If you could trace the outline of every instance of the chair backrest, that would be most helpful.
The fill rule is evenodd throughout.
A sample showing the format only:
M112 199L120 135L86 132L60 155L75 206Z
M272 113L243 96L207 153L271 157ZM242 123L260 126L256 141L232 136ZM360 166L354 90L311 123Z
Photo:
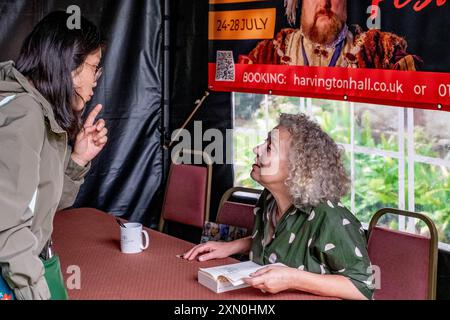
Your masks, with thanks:
M381 287L375 290L374 299L379 300L434 300L436 296L437 268L438 240L436 227L432 221L426 216L421 214L393 209L382 209L374 215L370 224L369 231L368 251L373 266L378 266L380 273ZM397 231L377 226L379 219L386 214L390 214L401 215L421 220L427 224L430 233L430 237Z
M243 192L255 194L259 196L262 191L254 189L245 188L237 187L238 188L233 188L227 191L222 198L217 215L216 222L220 224L225 224L239 227L248 229L248 234L252 233L254 222L254 212L255 206L253 205L235 202L229 200L234 193L239 192Z
M210 196L211 190L212 166L212 162L206 153L199 152L204 157L208 167L193 165L178 164L176 160L172 165L169 173L159 229L163 231L165 221L171 221L199 228L203 228L204 223L209 219ZM189 150L185 150L182 152L193 154L197 154L198 152Z

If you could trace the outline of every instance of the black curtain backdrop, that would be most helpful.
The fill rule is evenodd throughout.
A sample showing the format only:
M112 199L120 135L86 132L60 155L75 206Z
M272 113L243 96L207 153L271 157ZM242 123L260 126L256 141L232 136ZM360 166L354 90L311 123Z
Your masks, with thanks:
M162 84L162 9L160 0L114 0L92 1L88 0L50 1L32 1L0 0L0 61L16 59L23 41L37 22L50 12L56 10L66 10L71 5L79 6L83 15L98 25L107 41L107 50L103 60L104 72L95 93L94 98L86 113L97 103L103 104L104 108L100 116L106 120L109 131L109 142L107 146L93 163L91 171L79 194L75 207L93 207L130 220L142 222L148 226L156 226L159 220L160 210L158 206L162 177L163 164L160 133Z
M195 107L194 102L203 96L208 87L208 20L209 0L170 0L171 22L171 82L170 133L181 127ZM194 121L202 121L203 132L212 128L220 130L225 138L226 129L233 129L233 115L231 101L231 95L227 93L211 93L206 102L195 116L187 128L194 137ZM233 165L213 165L213 172L211 206L210 211L210 220L215 221L220 200L225 191L233 186ZM185 234L184 238L197 242L200 238L197 231L193 231L188 228L177 228L174 233ZM232 144L224 146L224 155L227 148L232 148ZM206 141L204 148L210 143Z
M98 25L107 41L107 49L103 60L104 72L95 93L94 98L86 113L97 103L103 104L104 108L100 116L107 121L109 132L109 143L93 164L91 171L80 191L75 207L93 207L130 220L141 222L147 226L155 228L159 220L165 187L164 174L169 168L169 158L164 159L161 146L164 140L161 134L164 122L162 118L163 74L163 12L164 0L104 0L100 1L78 0L56 0L52 1L34 0L0 0L0 61L16 59L23 41L36 24L48 13L55 10L65 10L71 5L79 6L82 14ZM202 97L207 88L208 16L208 0L169 0L171 35L170 41L170 113L164 116L170 117L170 128L166 128L166 142L173 131L181 126L194 108L195 101ZM203 132L213 127L224 133L232 127L231 95L226 93L212 93L193 121L202 121ZM233 169L230 165L215 165L213 169L213 184L210 215L212 221L216 217L218 205L222 194L233 185ZM192 240L197 238L196 234L187 229L187 237L193 236ZM187 128L193 135L193 122Z

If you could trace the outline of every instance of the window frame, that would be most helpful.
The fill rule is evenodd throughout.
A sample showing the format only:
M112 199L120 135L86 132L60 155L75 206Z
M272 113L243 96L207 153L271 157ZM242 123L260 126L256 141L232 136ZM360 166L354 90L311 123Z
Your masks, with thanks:
M356 203L356 193L355 184L356 178L355 167L356 163L355 156L359 154L386 157L398 160L398 209L402 210L415 211L415 174L414 169L416 164L426 164L444 167L450 169L450 161L442 159L418 155L416 154L415 145L414 128L415 130L414 113L415 108L395 107L398 111L398 127L397 131L398 143L398 151L385 150L378 148L371 148L358 145L355 139L355 114L356 104L352 102L347 102L350 109L350 144L336 142L343 147L350 155L351 201L351 210L355 213ZM299 112L305 113L315 121L313 99L309 98L299 98ZM415 233L416 220L406 218L401 215L398 219L399 230L408 232ZM268 111L270 107L269 95L265 95L263 102L266 127L270 119ZM234 129L236 130L236 101L235 97L236 93L233 92L232 96L233 118ZM408 192L405 191L408 184Z

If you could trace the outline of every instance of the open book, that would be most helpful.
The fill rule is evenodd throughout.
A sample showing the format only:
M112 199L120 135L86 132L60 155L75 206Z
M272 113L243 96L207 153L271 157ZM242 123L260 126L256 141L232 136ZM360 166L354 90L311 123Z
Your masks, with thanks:
M251 261L240 263L210 268L200 268L198 272L198 282L216 293L221 293L248 287L248 285L244 283L243 278L249 278L251 274L265 267L257 264ZM272 264L275 265L284 266L282 263Z

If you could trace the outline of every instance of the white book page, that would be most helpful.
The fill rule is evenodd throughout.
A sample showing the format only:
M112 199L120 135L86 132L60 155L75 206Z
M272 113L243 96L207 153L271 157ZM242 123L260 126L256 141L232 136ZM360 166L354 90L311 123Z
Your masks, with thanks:
M251 274L265 267L257 264L249 260L248 262L216 267L215 268L201 269L200 270L211 275L216 281L220 276L224 277L230 281L234 286L238 286L244 283L241 279L249 278ZM284 266L281 264L275 264L278 265Z

